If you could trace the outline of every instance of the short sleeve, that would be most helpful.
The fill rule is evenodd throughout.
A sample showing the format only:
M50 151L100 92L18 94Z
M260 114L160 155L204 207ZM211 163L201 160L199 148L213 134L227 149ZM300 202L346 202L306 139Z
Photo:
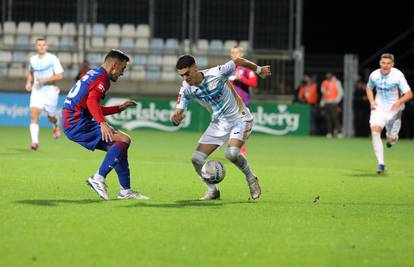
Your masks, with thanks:
M191 88L184 86L182 86L178 95L176 108L181 109L186 109L186 106L187 108L189 102L190 102L192 98L190 94L188 94L188 90Z
M221 75L227 78L231 76L236 70L236 66L233 60L231 60L229 61L223 65L220 65L217 67Z
M401 75L399 81L399 89L400 89L402 93L406 93L406 92L410 91L410 88L406 79L404 75L404 74L401 73Z
M375 85L375 84L373 80L373 73L371 73L368 80L367 84L367 88L372 89L370 90L374 89Z
M56 56L53 56L53 66L54 72L55 74L59 74L64 72L63 68L59 60Z

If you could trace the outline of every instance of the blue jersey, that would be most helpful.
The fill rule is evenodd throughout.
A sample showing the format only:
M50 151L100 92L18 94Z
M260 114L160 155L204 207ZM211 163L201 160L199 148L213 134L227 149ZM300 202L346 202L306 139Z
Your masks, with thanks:
M212 114L215 119L231 121L244 117L246 117L251 120L252 116L247 108L234 89L232 84L228 80L229 76L233 74L236 69L236 66L233 61L230 61L223 65L222 65L202 71L204 78L200 84L191 86L184 80L180 90L176 107L180 109L185 109L191 100L195 100L208 109Z

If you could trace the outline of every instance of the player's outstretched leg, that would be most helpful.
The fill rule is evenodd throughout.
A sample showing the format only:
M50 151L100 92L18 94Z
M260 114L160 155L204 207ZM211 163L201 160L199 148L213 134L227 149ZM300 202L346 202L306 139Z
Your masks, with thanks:
M52 123L53 127L53 137L54 139L58 139L60 136L60 130L58 125L59 125L58 121L58 117L56 116L48 116L50 122Z
M193 152L192 159L192 163L195 169L200 178L206 185L208 190L207 191L205 195L198 200L211 200L220 199L220 192L216 184L209 184L205 182L201 179L201 170L208 156L208 155L200 151L197 150Z
M246 158L240 153L240 147L230 146L226 149L225 155L227 159L228 159L234 164L244 173L246 177L246 181L247 181L252 199L254 200L259 198L261 194L261 189L259 184L258 179L251 169Z
M98 174L96 174L87 179L86 183L103 199L105 200L109 200L109 197L107 191L107 186L105 183L105 178Z
M399 138L399 136L398 136L401 126L401 117L400 119L401 114L398 114L396 119L389 122L386 126L386 132L387 142L386 144L387 148L391 148L394 144L395 145Z
M119 157L119 161L114 167L115 170L118 176L119 181L121 189L119 193L117 198L122 200L127 199L147 200L150 198L145 196L138 192L131 190L130 183L130 172L128 159L127 155L127 151L124 151L126 152Z

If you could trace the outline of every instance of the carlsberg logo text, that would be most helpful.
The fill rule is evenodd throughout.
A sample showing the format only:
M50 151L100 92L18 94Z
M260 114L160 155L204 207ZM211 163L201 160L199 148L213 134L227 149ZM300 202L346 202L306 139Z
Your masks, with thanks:
M300 118L300 114L293 114L288 112L286 105L277 105L278 113L271 112L267 114L262 106L258 106L256 112L252 113L254 117L255 124L253 130L260 132L276 135L284 135L298 130L299 126Z

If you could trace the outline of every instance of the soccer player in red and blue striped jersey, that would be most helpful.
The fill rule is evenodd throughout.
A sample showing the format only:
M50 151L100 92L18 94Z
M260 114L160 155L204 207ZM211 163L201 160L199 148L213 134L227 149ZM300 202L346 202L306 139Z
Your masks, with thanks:
M97 173L92 176L86 181L89 186L98 193L101 198L108 200L109 198L106 188L105 179L108 173L114 168L118 176L121 189L117 199L149 199L137 192L132 191L130 187L130 174L127 151L131 142L130 137L126 134L109 126L104 116L121 112L130 106L135 106L136 102L129 100L118 106L105 107L100 105L100 100L104 98L110 87L111 81L116 82L123 73L129 61L129 57L121 51L117 50L111 50L106 56L103 64L98 68L88 71L71 89L64 102L62 113L62 127L67 137L73 141L92 151L96 149L107 151L106 155Z

